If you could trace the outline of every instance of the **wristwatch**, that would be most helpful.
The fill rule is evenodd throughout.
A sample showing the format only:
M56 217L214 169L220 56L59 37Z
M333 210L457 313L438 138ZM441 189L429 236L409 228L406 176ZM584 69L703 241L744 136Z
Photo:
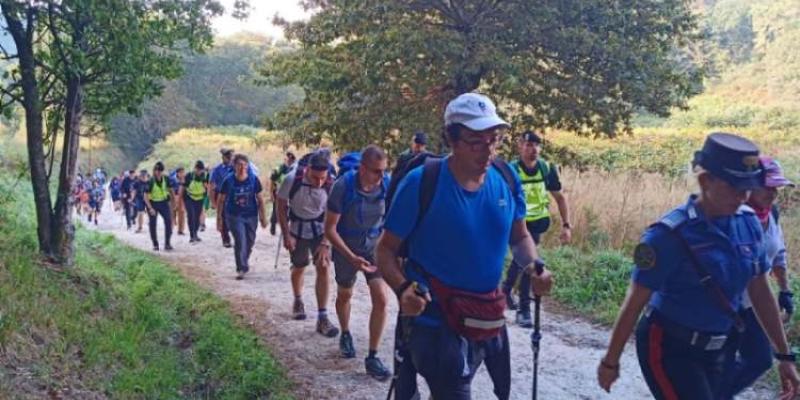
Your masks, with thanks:
M774 353L774 358L780 361L783 361L796 362L796 354L792 352L788 353L789 354Z
M402 294L407 288L413 284L413 281L407 280L406 280L395 289L393 290L399 299L402 295Z

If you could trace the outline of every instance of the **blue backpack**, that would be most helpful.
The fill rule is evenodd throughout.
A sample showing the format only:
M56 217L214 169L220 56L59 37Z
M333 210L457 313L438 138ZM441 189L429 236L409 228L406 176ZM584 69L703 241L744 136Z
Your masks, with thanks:
M338 179L344 180L345 188L341 212L341 215L345 215L354 206L359 207L358 218L360 223L364 222L361 207L366 197L357 190L356 174L357 167L348 171ZM380 223L366 230L354 229L344 229L341 224L337 226L337 231L344 237L360 236L365 234L369 237L374 238L381 234L383 227L383 218ZM384 174L381 184L381 191L377 200L384 202L388 191L390 177Z
M337 165L339 170L337 177L341 177L345 175L349 171L355 170L359 167L361 159L361 152L351 152L344 155L338 160Z

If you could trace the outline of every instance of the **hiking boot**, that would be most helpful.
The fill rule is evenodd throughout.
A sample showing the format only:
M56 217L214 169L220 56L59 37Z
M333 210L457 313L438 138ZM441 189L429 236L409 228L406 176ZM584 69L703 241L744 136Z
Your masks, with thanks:
M223 242L223 247L227 248L231 248L232 246L233 245L229 242Z
M202 233L203 232L207 229L206 228L205 224L201 224L203 225L200 225L199 229Z
M153 251L159 251L159 246L160 245L157 244L153 245Z
M236 280L243 280L244 278L245 272L243 271L238 271L237 273Z
M392 373L385 367L380 359L376 357L367 357L365 360L365 366L367 374L379 381L384 382L392 377Z
M518 310L516 314L516 324L523 328L531 328L533 327L530 310Z
M181 236L185 235L185 233L181 231L180 230L177 234L180 236Z
M348 332L344 332L340 335L339 346L340 352L343 358L355 358L356 354L356 351L353 344L353 340L351 334Z
M164 248L165 251L171 251L175 249L170 245L170 244L166 244Z
M196 241L197 240L193 237L191 237L189 243L195 243Z
M317 332L326 337L333 338L339 334L338 328L333 325L327 317L318 319L316 329Z
M306 315L303 302L299 299L296 299L293 304L292 313L294 321L295 320L302 320L306 319Z
M200 242L202 241L200 237L199 239L199 235L198 237L195 237L195 242Z

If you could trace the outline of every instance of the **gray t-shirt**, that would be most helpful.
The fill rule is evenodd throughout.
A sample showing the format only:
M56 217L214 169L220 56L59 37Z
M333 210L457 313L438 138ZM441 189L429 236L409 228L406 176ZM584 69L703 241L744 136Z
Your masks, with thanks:
M341 215L337 228L340 234L351 251L361 256L371 255L374 251L383 224L385 212L385 189L380 184L369 192L362 191L358 182L357 175L352 176L355 193L351 193L349 203L345 204L348 189L347 176L337 180L332 189L327 204L328 210Z
M308 178L304 176L304 182L292 199L289 199L290 190L295 179L295 171L291 171L285 178L279 187L277 195L280 199L287 200L291 211L295 215L299 218L305 220L313 220L324 214L326 203L328 199L328 192L323 188L315 188L309 185ZM315 221L290 221L290 231L294 236L305 239L312 239L323 235L324 231L323 222Z

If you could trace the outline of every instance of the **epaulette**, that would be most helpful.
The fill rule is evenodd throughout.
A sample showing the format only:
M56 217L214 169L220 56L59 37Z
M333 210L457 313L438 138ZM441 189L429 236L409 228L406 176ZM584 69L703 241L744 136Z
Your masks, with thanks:
M755 214L755 210L748 205L746 204L742 204L737 210L737 214Z
M689 217L686 211L680 208L678 208L671 211L662 217L657 223L665 226L671 230L674 230L684 223L688 221Z

